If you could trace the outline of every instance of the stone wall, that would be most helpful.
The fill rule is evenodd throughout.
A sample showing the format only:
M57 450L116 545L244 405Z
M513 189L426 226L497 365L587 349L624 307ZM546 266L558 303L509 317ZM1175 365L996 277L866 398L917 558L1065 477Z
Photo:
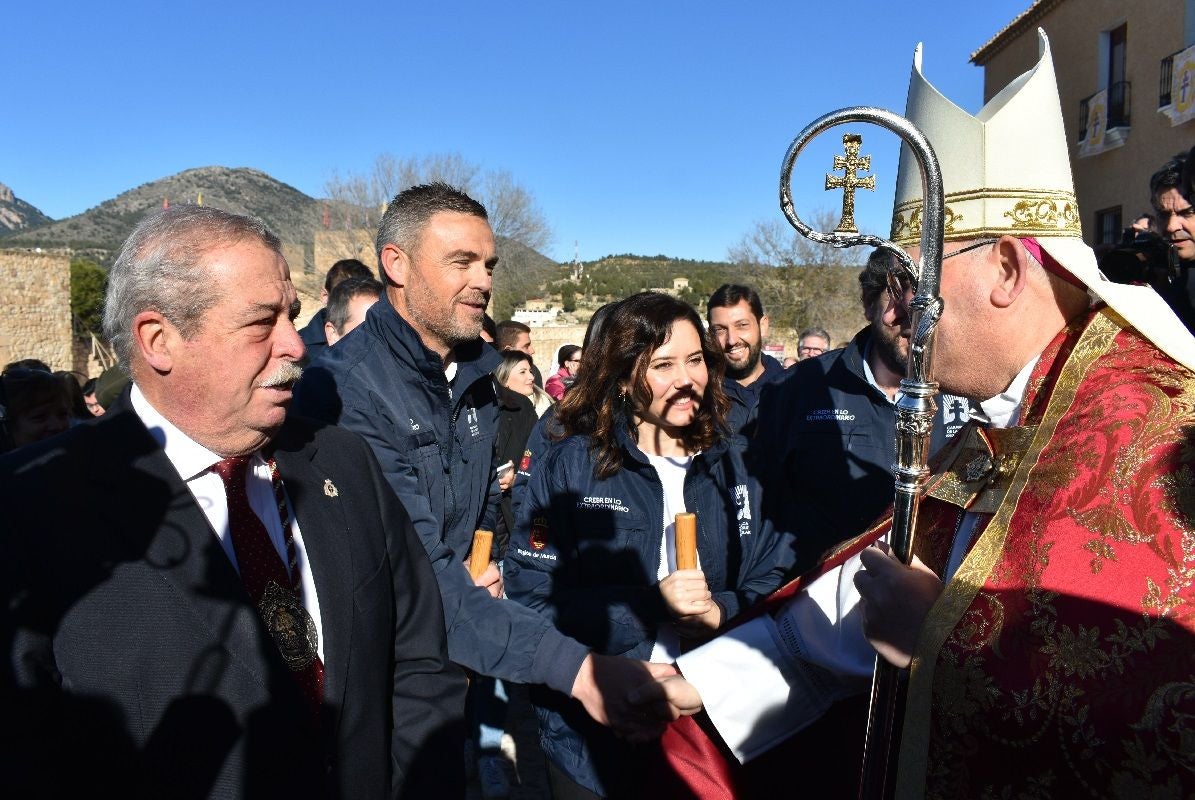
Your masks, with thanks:
M86 360L77 364L72 341L70 299L70 255L65 251L0 250L0 285L3 289L4 310L0 317L0 366L21 358L39 358L57 370L88 371Z
M566 344L574 344L580 346L583 340L587 325L576 325L574 326L532 327L531 332L532 344L536 351L533 360L545 379L557 371L556 355L560 347Z
M291 271L292 279L302 303L302 310L296 322L299 327L303 327L322 306L320 297L327 271L336 261L347 258L357 258L374 270L375 276L380 278L372 239L363 231L322 231L316 233L314 241L304 244L283 243L283 252Z

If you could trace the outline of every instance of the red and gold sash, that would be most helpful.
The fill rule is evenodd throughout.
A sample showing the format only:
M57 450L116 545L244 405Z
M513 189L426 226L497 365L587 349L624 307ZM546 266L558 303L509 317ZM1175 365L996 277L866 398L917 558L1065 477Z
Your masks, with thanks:
M1195 376L1158 351L1107 310L1096 314L1076 341L1068 336L1043 358L1031 382L1025 423L1034 429L1028 448L1008 474L995 512L925 622L913 661L897 785L897 797L1051 796L1061 792L1139 796L1190 796L1195 789L1190 741L1195 704L1195 435Z

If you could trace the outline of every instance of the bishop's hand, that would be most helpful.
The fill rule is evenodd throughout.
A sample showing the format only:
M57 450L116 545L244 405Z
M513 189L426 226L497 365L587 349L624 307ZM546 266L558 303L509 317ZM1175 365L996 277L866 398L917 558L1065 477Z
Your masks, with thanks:
M670 674L657 675L656 680L645 683L630 693L628 700L634 706L640 708L652 717L673 720L683 716L693 715L702 710L703 705L697 689L690 683L673 667Z
M854 583L862 598L861 610L865 635L878 654L898 668L908 668L926 615L943 591L944 585L937 575L915 556L910 566L905 566L891 554L887 544L880 543L861 551L860 558L863 568L855 575Z

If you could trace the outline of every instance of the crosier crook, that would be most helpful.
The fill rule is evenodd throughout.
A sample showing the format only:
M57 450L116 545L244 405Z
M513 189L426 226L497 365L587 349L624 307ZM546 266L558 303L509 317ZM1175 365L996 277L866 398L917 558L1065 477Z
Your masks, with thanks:
M797 135L783 159L780 181L780 206L789 223L800 233L815 242L841 248L863 245L887 248L913 278L917 290L909 307L912 332L905 378L901 382L901 396L896 405L896 454L893 521L890 543L893 554L906 566L911 562L913 534L923 487L929 472L926 465L938 384L932 380L934 334L944 306L939 294L944 228L944 203L942 175L936 155L924 134L906 119L887 110L861 106L841 109L818 118ZM828 233L815 231L802 221L793 207L790 176L800 151L815 137L830 127L853 122L871 123L892 131L908 145L919 164L924 198L920 243L921 263L916 265L900 247L877 236L839 231ZM900 671L877 655L872 687L859 796L863 800L881 800L889 795L890 766L900 747L900 732L894 729ZM853 215L853 208L847 209L844 196L844 217ZM852 140L856 154L862 140Z

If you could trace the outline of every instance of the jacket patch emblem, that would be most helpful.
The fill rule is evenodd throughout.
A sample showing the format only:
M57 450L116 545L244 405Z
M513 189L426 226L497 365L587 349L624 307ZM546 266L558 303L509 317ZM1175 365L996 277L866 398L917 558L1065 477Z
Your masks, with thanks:
M324 486L324 492L327 497L332 498L337 498L339 493L337 488L330 479L325 479Z
M806 414L805 421L814 422L847 422L855 420L856 416L848 409L827 408L812 410Z
M478 416L477 409L473 407L469 407L465 417L472 437L476 437L480 435L480 427L478 423Z
M733 489L733 493L734 499L737 509L738 532L740 537L751 534L750 520L752 519L748 487L744 484L738 484Z
M532 461L532 452L529 450L525 450L523 454L519 465L519 469L525 472L530 469Z
M548 537L548 528L547 519L543 517L537 517L533 521L529 536L529 542L532 548L536 550L541 550L547 545Z
M419 423L415 422L413 418L409 418L409 423L411 431L415 432L419 431L421 427Z
M941 409L942 419L947 437L953 437L966 423L970 416L970 404L965 398L944 393L939 395L938 399Z
M630 509L626 506L620 498L595 496L586 496L578 500L576 507L583 510L607 510L622 513L629 513Z

